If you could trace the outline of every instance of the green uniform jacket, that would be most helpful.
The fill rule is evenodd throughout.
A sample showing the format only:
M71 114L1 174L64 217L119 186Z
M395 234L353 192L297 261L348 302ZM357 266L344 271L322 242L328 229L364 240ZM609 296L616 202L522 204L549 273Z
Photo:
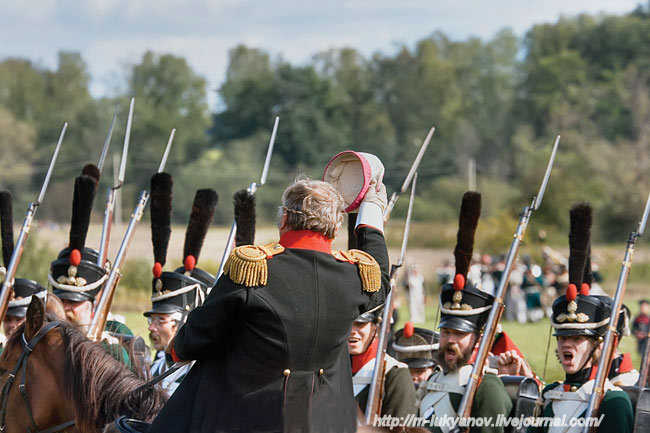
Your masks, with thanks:
M497 417L501 415L508 417L512 408L512 402L503 384L497 375L489 373L485 373L476 393L472 407L471 416L475 418L492 418L492 422L496 423ZM470 432L475 433L504 433L504 427L491 426L485 427L476 427L470 428ZM453 407L457 411L462 398L462 394L450 393L450 400ZM440 428L431 425L426 428L433 432L441 432Z
M384 393L382 398L381 415L389 415L395 417L404 417L409 414L417 415L417 398L414 385L408 368L398 367L394 367L386 373L384 383ZM355 398L364 415L366 410L368 396L370 387L366 386Z
M132 364L128 352L124 346L120 344L110 344L104 341L100 342L105 350L116 359L126 365L127 367L132 368ZM108 320L105 327L104 331L114 334L133 336L132 331L124 324L118 321Z
M632 433L634 421L634 416L631 402L627 394L623 391L616 391L612 390L605 393L600 408L600 414L604 415L603 421L598 428L598 433ZM550 401L545 401L542 417L554 417L552 405ZM528 427L528 433L540 433L548 431L548 427ZM564 383L556 382L546 386L542 393L542 397L546 391L553 390ZM582 386L582 383L574 383L564 382L569 385L578 387Z

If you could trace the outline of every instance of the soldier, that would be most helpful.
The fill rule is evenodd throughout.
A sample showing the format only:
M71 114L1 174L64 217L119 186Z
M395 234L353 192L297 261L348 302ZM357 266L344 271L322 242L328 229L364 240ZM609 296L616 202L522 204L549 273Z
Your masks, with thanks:
M396 354L397 360L403 362L408 366L416 390L421 382L426 382L433 373L436 365L433 360L433 351L438 350L439 344L439 334L427 329L417 327L413 327L412 323L407 322L402 330L398 330L395 334L395 339L392 346Z
M75 179L72 215L68 247L59 252L57 259L52 262L48 276L48 280L53 289L53 293L63 302L67 318L78 326L82 332L87 333L89 326L94 315L93 307L96 298L108 277L108 271L97 264L99 252L84 246L90 221L90 217L100 171L93 164L89 164L84 167L81 175ZM109 317L102 338L102 344L106 350L119 360L130 366L131 362L126 349L120 343L120 336L134 336L129 328L124 324Z
M22 278L15 278L14 283L12 296L9 301L7 311L3 319L3 327L4 337L8 338L12 332L24 322L28 305L31 301L33 294L45 300L47 292L46 288L42 286L35 281ZM5 267L0 268L0 274L6 275L6 269L9 265L14 249L13 229L12 196L7 190L0 192L0 228L2 240L2 254Z
M369 386L371 382L378 348L378 324L381 320L381 310L363 313L354 321L348 341L348 350L350 355L353 378L353 387L355 398L362 412L365 413L369 391ZM381 409L381 415L389 415L395 417L405 417L409 414L417 414L416 396L407 364L398 361L386 352L385 357L384 379Z
M368 177L362 195L357 228L358 250L332 252L331 244L343 221L344 202L339 192L329 183L305 179L298 180L288 186L283 195L279 222L280 242L261 246L240 246L233 251L219 279L203 305L193 310L171 344L170 350L175 360L196 360L195 364L147 432L285 431L356 432L356 413L347 343L351 325L358 315L381 305L390 287L388 279L388 257L383 234L383 211L386 205L385 189L381 181L383 167L375 156L372 163L366 165Z
M611 312L611 300L604 301L602 296L589 295L589 284L583 283L585 266L587 258L592 214L591 206L587 203L578 203L572 207L571 214L569 273L569 284L565 295L558 297L553 304L553 312L551 324L555 331L553 335L557 337L557 355L565 374L565 380L547 385L542 393L544 407L542 416L561 418L565 416L567 421L584 416L593 386L601 353L603 337L607 329ZM598 413L604 416L598 428L598 432L631 432L634 420L631 402L626 393L606 379L604 396ZM562 427L554 426L530 428L532 432L550 431L555 432L580 432L582 427Z
M456 248L454 252L456 260L456 273L453 284L447 284L442 288L440 296L441 311L439 348L436 354L437 362L443 370L433 375L427 382L422 383L418 391L420 402L419 413L421 417L433 420L428 429L437 432L450 430L446 425L438 426L435 421L445 417L458 418L457 411L472 370L472 355L479 341L482 330L487 320L493 301L493 297L470 284L465 284L468 269L472 254L474 234L480 212L480 194L473 192L466 192L461 207ZM495 370L487 369L474 397L471 414L472 417L490 417L495 420L499 415L508 416L513 404ZM487 426L480 430L484 432L503 432L503 427Z
M144 313L149 325L149 336L153 347L157 352L151 368L152 377L156 377L168 370L170 365L165 356L165 350L182 323L187 313L203 301L208 287L214 285L215 277L196 267L203 241L213 217L218 199L217 193L211 189L197 190L186 234L184 248L184 266L172 272L163 272L171 230L171 216L172 178L166 173L157 173L151 177L151 224L154 259L152 290L152 308ZM182 367L162 380L161 387L171 395L177 388L192 366L188 364Z

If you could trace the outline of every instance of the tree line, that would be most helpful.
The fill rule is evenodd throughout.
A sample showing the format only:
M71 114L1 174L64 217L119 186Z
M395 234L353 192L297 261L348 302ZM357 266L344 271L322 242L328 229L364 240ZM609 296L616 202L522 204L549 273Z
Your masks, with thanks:
M595 208L596 240L622 240L638 219L649 190L650 138L650 9L643 5L628 14L564 17L554 23L535 25L521 38L506 28L488 39L455 40L438 31L411 46L403 45L391 53L379 52L366 57L352 47L317 53L306 64L293 64L259 49L240 45L231 49L225 79L218 91L219 106L214 112L207 105L207 81L190 67L184 58L168 54L148 52L128 70L123 84L111 97L92 98L87 64L77 52L59 52L57 69L50 69L23 58L7 58L0 62L0 185L13 191L17 202L26 204L36 195L63 121L70 124L51 189L39 217L67 222L70 212L72 181L85 163L97 161L116 104L122 107L110 151L120 153L130 96L137 97L123 204L124 214L129 214L138 192L148 186L148 178L156 169L172 127L178 129L167 169L175 178L174 219L181 224L188 219L194 188L213 187L221 194L216 220L223 225L232 218L232 193L259 178L274 117L281 117L268 185L258 192L258 215L264 221L274 221L281 189L299 172L318 178L329 156L348 148L375 153L386 163L388 192L399 187L428 129L435 124L437 131L420 167L415 217L421 221L455 221L461 194L467 187L468 161L474 158L487 221L497 225L514 215L536 193L556 134L562 134L562 143L543 205L535 219L542 225L566 234L568 210L574 200L590 200ZM103 187L112 184L111 167L107 164L98 195L97 209L103 207ZM403 214L406 203L400 203L395 215Z

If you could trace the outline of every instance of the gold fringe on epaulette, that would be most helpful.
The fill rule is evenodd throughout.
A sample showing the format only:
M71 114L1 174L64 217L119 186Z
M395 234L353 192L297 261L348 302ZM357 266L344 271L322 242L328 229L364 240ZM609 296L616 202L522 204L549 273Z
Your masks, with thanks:
M248 255L241 254L238 247L231 255L224 266L224 273L230 277L233 282L247 287L262 286L267 285L268 275L268 270L266 256L260 250L258 257L252 257Z
M357 265L359 270L359 274L361 278L364 290L368 292L376 292L380 290L381 286L381 273L380 269L378 265L372 265L359 262Z

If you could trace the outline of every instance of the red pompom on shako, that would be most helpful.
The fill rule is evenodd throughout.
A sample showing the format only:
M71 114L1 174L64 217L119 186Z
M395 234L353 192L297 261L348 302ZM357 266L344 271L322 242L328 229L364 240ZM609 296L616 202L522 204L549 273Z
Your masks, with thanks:
M413 336L414 332L414 327L413 323L409 321L410 322L406 322L404 326L404 331L403 333L404 337L409 338L410 338Z
M453 286L454 290L458 291L462 290L465 286L465 277L461 274L456 274L454 278Z
M184 263L184 267L186 271L191 271L195 268L196 264L196 258L192 255L188 255L185 259Z
M568 301L572 301L576 300L578 291L577 292L577 288L575 284L569 284L566 291L566 298Z
M162 272L162 266L160 262L155 262L155 263L152 270L154 277L158 279L161 276Z
M585 283L582 283L580 291L580 294L585 296L589 295L590 291L590 287L589 284Z
M69 256L70 264L74 266L78 266L80 264L81 260L81 252L77 249L73 249L70 253L70 258Z

